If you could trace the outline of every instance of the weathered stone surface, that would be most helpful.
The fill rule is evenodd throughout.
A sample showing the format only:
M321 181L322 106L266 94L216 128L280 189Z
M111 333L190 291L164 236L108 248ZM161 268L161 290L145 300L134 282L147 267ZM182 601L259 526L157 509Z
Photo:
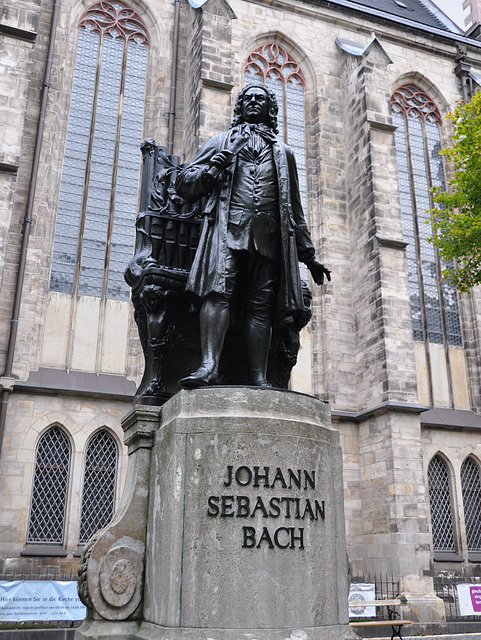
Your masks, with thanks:
M156 435L152 458L152 478L156 478L150 499L145 602L145 619L167 626L204 627L245 628L247 619L251 628L266 628L336 624L345 599L346 575L344 546L337 542L343 538L343 522L340 448L337 433L330 425L327 406L316 399L298 394L237 388L208 390L177 395L165 410L161 427ZM325 507L325 520L318 514L304 516L307 500L314 511L317 504ZM296 489L288 469L300 472L301 489ZM255 479L255 473L266 475L265 467L269 468L268 489L264 478ZM265 526L270 536L260 542ZM229 487L228 471L234 476ZM290 540L299 535L303 540Z

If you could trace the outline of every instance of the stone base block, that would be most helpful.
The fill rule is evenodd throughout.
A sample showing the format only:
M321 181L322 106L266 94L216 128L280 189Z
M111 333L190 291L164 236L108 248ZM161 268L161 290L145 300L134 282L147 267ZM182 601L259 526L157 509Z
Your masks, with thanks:
M402 607L403 617L406 619L410 619L418 623L441 623L445 622L445 608L443 600L432 593L421 593L403 592L401 600L403 603Z
M206 389L180 393L164 405L160 427L155 435L151 460L151 484L148 522L143 619L162 627L228 629L259 628L287 628L329 626L347 622L347 576L343 505L342 462L338 433L331 425L328 405L310 396L273 390L231 387Z
M76 633L75 640L357 640L356 636L349 626L337 625L299 629L284 628L268 629L216 629L168 628L148 623L128 622L111 622L85 621Z

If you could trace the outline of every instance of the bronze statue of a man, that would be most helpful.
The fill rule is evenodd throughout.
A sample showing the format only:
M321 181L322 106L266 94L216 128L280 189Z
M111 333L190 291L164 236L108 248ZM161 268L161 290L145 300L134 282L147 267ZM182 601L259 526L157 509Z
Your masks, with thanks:
M202 148L193 162L180 172L176 182L176 191L188 202L201 200L201 208L205 216L199 244L186 288L201 299L200 322L202 362L198 370L178 382L184 389L215 385L218 381L218 369L225 336L230 324L231 300L239 279L243 284L244 337L250 385L270 387L265 377L273 324L305 312L298 263L299 259L306 264L315 282L320 285L325 277L330 281L330 272L316 257L301 205L295 159L292 150L277 138L277 102L274 94L265 84L250 84L240 92L235 106L233 123L228 131L212 137Z

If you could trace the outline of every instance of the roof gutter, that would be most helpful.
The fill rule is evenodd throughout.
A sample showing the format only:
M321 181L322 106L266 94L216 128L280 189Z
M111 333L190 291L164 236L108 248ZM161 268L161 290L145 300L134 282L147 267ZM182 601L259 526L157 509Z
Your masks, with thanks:
M3 378L12 379L14 356L22 296L28 247L32 222L32 213L34 204L43 134L48 95L49 91L59 7L59 0L53 0L49 43L44 78L34 151L25 217L22 222L23 229L13 306L11 323L7 348L6 363ZM9 397L14 385L4 385L2 390L0 406L0 455L2 447Z

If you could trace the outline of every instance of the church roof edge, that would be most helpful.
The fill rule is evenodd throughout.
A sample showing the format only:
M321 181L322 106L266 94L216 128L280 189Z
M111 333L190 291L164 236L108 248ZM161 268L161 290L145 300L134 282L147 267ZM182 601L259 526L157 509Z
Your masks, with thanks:
M468 37L445 15L446 21L442 22L440 16L435 16L421 0L390 0L392 4L397 6L397 2L410 7L416 6L417 10L413 12L412 17L407 17L397 12L386 9L386 0L307 0L307 3L341 8L365 14L400 25L428 33L433 36L439 37L476 47L481 49L481 42L473 38ZM423 16L429 16L429 23L422 22ZM439 9L439 14L443 13Z

